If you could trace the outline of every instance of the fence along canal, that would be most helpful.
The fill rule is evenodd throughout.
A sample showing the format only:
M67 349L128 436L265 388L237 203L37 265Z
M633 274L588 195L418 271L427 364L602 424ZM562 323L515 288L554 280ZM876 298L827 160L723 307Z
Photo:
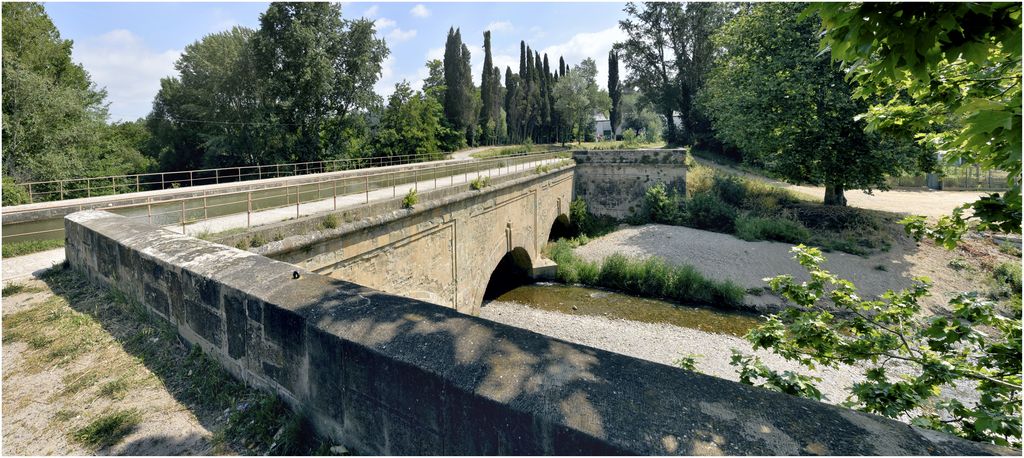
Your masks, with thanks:
M313 182L294 185L284 185L252 190L223 193L211 192L203 195L102 208L106 211L160 226L179 228L180 232L189 233L189 225L233 215L246 215L245 223L233 227L249 227L287 218L266 220L267 211L294 207L295 211L289 215L295 217L368 201L373 197L399 197L407 192L408 188L429 190L447 186L466 185L474 178L486 176L497 176L524 171L542 164L570 156L565 152L543 152L439 165L420 169L380 172L340 178L327 178ZM64 237L63 217L54 217L46 219L3 224L3 244L37 240L60 239ZM363 202L353 199L363 195ZM382 190L392 190L389 195ZM80 207L76 203L68 207Z

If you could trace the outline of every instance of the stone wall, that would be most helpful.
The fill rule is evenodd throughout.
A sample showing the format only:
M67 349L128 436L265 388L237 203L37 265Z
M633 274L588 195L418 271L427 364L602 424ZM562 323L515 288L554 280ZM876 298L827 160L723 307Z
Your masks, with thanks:
M659 182L665 183L669 188L681 193L685 193L686 179L685 150L680 149L672 150L652 149L654 150L628 150L582 151L574 152L573 157L577 164L576 171L575 194L586 201L590 212L596 215L604 215L624 219L642 211L644 195L648 188Z
M155 316L170 323L184 339L199 346L242 381L275 392L308 417L320 432L362 454L464 455L697 454L766 455L784 454L895 455L1015 453L1009 450L969 442L877 417L554 339L412 299L393 296L241 250L185 236L100 211L84 211L65 218L69 264L97 284L117 288Z
M275 259L293 263L322 274L392 293L454 308L463 313L477 314L492 273L502 257L519 247L528 254L530 268L537 266L554 222L560 216L567 220L568 207L572 197L574 176L572 163L553 170L541 173L530 171L496 180L482 190L448 189L424 192L420 197L421 203L410 209L401 208L401 197L368 205L362 217L351 221L347 213L338 212L345 223L334 229L309 230L322 219L323 215L285 222L262 229L265 234L274 231L297 235L257 248L256 252Z

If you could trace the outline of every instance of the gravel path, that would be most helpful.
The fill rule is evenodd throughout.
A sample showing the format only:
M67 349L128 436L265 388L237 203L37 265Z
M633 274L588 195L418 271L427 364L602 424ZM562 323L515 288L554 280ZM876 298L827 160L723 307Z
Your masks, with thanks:
M574 251L587 260L598 260L615 253L638 257L658 256L673 264L691 264L708 277L721 280L729 279L746 288L758 288L767 286L764 278L781 274L790 274L799 280L808 280L807 272L792 259L791 244L766 241L748 242L729 235L685 227L650 224L641 226L625 226L612 233L593 240ZM895 243L889 252L876 254L866 258L839 252L826 253L824 267L843 278L853 281L863 297L877 297L889 289L901 289L911 285L914 276L928 276L934 281L933 296L922 302L928 306L944 305L954 292L976 288L967 276L949 267L949 261L956 255L928 244L916 245L912 243ZM747 295L747 303L754 306L777 305L782 301L770 293L759 296Z

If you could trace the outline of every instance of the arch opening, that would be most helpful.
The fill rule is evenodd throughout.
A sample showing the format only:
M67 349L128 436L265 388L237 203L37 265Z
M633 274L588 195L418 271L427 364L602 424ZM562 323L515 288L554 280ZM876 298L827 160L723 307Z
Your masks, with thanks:
M483 297L484 302L491 300L517 287L534 282L531 277L532 261L529 254L525 249L518 247L504 255L492 272Z
M563 214L559 214L552 224L549 233L548 241L555 241L562 238L570 238L576 235L575 230L569 221L568 217Z

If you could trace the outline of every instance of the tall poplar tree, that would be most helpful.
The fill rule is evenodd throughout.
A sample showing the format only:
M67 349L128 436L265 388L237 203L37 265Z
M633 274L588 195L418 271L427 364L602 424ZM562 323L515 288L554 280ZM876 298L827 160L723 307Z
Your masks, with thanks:
M484 51L485 55L481 78L481 93L482 105L480 109L479 124L480 124L481 142L485 144L492 144L495 140L493 134L496 121L493 117L493 112L494 94L492 86L494 84L491 80L493 73L492 68L493 64L491 50L491 35L490 31L485 31L483 35L484 37Z

